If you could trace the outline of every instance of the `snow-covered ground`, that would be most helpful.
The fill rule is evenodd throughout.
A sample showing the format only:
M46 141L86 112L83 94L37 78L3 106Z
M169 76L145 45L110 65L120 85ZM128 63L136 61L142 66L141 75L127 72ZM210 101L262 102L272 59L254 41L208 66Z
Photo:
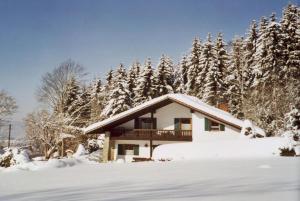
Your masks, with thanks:
M57 159L52 159L48 161L40 161L36 160L28 162L23 161L9 168L0 168L0 201L37 201L41 200L46 201L63 201L110 200L130 201L139 200L165 200L238 201L270 201L277 200L300 201L300 157L280 157L277 149L286 142L286 138L264 138L250 139L235 135L207 136L203 135L200 142L171 144L159 146L154 151L154 158L159 159L165 159L172 158L171 162L116 163L101 164L96 162L100 153L96 152L92 155L84 155L85 151L82 147L75 153L73 158Z
M14 200L23 201L37 201L41 200L45 201L49 200L54 201L67 201L74 200L78 201L95 200L120 200L124 201L145 200L188 200L215 201L219 200L226 201L251 201L255 200L268 201L280 200L293 201L298 201L300 197L300 176L299 174L300 162L299 158L272 158L250 159L244 160L230 159L185 161L163 162L130 163L122 164L115 163L99 164L92 164L80 163L72 167L39 169L35 171L18 171L0 172L0 201L10 201Z

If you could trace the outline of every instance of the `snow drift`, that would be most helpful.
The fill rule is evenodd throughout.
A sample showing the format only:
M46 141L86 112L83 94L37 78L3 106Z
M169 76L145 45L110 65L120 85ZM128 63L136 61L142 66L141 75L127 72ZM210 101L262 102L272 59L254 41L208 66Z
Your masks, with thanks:
M188 159L186 160L195 159L205 159L222 158L226 159L233 158L257 158L277 156L279 155L279 149L282 145L287 143L287 139L278 137L260 138L253 139L243 138L235 138L237 139L227 138L227 139L220 136L213 136L215 137L205 138L198 142L181 143L162 145L159 146L154 150L153 157L156 160L177 160Z

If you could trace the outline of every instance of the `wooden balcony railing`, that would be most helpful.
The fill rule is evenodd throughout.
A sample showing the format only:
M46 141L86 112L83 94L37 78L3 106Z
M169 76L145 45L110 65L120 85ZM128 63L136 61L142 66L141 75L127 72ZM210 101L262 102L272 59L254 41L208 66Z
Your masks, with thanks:
M118 140L150 140L150 139L154 140L163 141L192 141L192 130L168 130L148 129L135 129L131 130L119 129L114 129L112 130L111 131L111 139Z

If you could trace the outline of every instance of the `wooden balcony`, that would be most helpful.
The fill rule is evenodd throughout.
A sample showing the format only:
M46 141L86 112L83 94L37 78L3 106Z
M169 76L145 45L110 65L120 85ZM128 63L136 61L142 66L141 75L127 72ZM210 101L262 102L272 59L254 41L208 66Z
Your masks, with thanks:
M146 140L167 141L192 141L192 130L168 130L148 129L135 129L131 130L119 129L114 129L112 130L111 131L111 139L114 140Z

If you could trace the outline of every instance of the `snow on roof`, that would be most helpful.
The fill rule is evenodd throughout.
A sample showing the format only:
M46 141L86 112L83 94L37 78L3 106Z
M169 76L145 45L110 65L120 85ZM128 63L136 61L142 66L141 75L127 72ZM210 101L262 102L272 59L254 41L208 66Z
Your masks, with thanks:
M238 127L242 128L245 122L241 120L236 118L229 113L220 109L217 108L209 105L203 102L199 99L195 97L184 94L167 94L153 99L146 102L140 105L128 110L109 118L99 122L93 124L85 128L84 131L85 133L90 132L96 129L100 128L118 120L127 116L131 114L139 111L148 107L152 105L168 99L172 100L176 102L184 104L194 109L203 113L206 113L217 118L221 119L234 125ZM256 130L258 133L263 134L264 132L263 130L257 127Z

